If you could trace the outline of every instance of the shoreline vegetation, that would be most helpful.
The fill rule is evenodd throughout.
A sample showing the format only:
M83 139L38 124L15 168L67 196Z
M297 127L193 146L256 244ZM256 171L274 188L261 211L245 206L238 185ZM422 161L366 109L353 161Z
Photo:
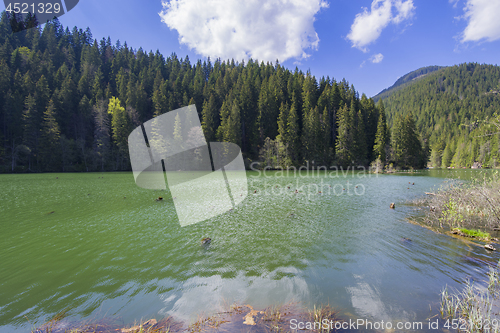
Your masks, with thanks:
M311 325L306 327L306 331L320 333L336 331L331 326L321 325L317 323L332 323L343 322L338 316L338 312L329 305L314 306L312 310L305 309L295 302L270 306L261 311L255 309L250 305L233 304L229 306L225 306L218 312L210 316L202 316L194 322L189 324L176 320L172 317L167 317L160 320L151 319L130 325L121 325L111 318L107 318L97 321L90 322L86 321L78 321L72 322L66 319L67 311L58 314L53 318L39 327L31 329L31 333L141 333L190 333L201 332L205 333L225 331L234 333L251 331L264 333L283 332L292 332L290 325L290 320L294 319L298 322Z
M448 285L443 289L441 293L440 312L441 318L445 320L458 330L469 332L500 332L500 317L499 313L500 307L500 264L495 267L490 266L487 275L487 286L476 286L473 281L467 280L463 290L449 290Z
M474 180L468 183L462 183L456 180L449 180L447 185L437 191L427 193L426 197L416 200L415 204L428 209L423 219L417 223L434 231L443 233L463 240L478 245L477 241L485 243L484 248L488 251L496 250L490 243L492 242L499 243L498 238L494 238L491 234L500 231L500 174L496 172L489 177ZM462 290L450 290L448 286L444 287L441 293L440 312L441 318L451 324L450 326L466 332L500 332L500 262L496 266L487 262L489 270L487 275L486 285L481 284L475 285L474 281L466 280Z
M427 210L421 223L433 229L443 231L446 233L488 241L495 240L490 233L500 231L500 173L497 171L491 175L465 183L459 180L447 180L445 186L434 192L426 192L426 196L415 200L415 204Z

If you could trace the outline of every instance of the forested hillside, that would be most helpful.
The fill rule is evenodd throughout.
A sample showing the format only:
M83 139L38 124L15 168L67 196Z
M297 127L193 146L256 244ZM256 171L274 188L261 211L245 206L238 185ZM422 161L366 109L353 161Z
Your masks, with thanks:
M499 128L496 126L500 112L500 67L491 65L482 65L474 63L469 63L445 68L433 73L429 74L424 78L400 90L394 92L387 98L383 100L388 116L388 123L391 124L397 115L413 114L418 131L423 138L429 138L431 150L430 164L435 167L470 167L476 162L482 163L486 167L498 167L500 163Z
M326 77L317 81L315 77L297 70L291 71L278 64L228 61L199 61L191 65L189 58L180 59L173 53L167 59L162 54L132 49L118 41L113 44L110 38L99 41L93 39L90 30L64 28L57 20L47 23L42 30L32 16L23 20L3 12L0 21L0 157L0 171L9 172L130 170L127 145L128 135L132 129L155 116L191 104L196 104L207 141L231 141L240 145L247 162L259 160L262 165L280 166L303 165L367 165L376 158L392 158L400 166L423 166L426 158L421 141L411 127L414 120L407 118L402 133L407 144L398 144L397 154L391 154L383 104L375 106L373 100L359 94L346 80L336 81Z
M373 97L374 101L376 102L380 99L384 99L391 95L395 91L403 88L408 85L415 83L415 81L421 79L427 75L440 69L445 67L441 66L429 66L421 68L404 75L397 80L392 86L383 90L379 93Z

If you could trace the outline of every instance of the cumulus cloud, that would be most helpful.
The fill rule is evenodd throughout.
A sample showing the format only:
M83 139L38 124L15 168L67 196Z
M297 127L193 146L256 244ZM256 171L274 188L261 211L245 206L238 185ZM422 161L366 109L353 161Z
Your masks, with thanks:
M499 17L500 13L500 1L496 0L468 0L464 9L465 13L465 19L469 22L461 37L462 42L485 40L491 42L500 39L500 21Z
M170 29L175 30L179 33L179 41L202 55L225 59L233 58L237 60L246 60L250 58L266 61L285 60L292 58L303 59L309 56L308 51L317 49L319 42L319 38L313 26L315 15L323 8L328 6L324 0L255 0L251 1L231 0L162 0L163 9L159 14L162 20Z
M370 10L364 6L362 13L357 14L347 37L352 42L352 46L357 48L365 52L369 51L366 46L378 39L383 29L387 27L390 23L397 24L409 19L414 15L415 7L412 0L408 0L404 1L400 0L373 0Z
M370 58L370 61L373 63L380 63L383 59L384 58L383 54L379 53L374 55Z

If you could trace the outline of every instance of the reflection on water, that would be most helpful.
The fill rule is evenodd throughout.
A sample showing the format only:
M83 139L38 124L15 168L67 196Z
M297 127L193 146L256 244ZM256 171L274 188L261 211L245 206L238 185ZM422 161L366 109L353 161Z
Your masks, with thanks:
M201 314L216 311L227 308L233 303L244 304L250 304L255 308L264 308L272 304L284 304L298 300L306 300L310 299L310 294L309 287L305 279L297 276L291 277L284 277L278 280L270 279L266 277L256 277L250 278L240 275L233 279L224 279L219 276L203 277L193 277L182 283L182 287L174 295L170 294L160 295L164 302L165 306L160 312L163 315L170 315L181 320L186 321L192 320L192 313Z
M150 191L136 187L131 174L67 174L1 175L0 211L3 240L0 244L0 332L24 331L30 327L24 315L33 323L43 321L68 307L73 319L119 316L126 324L144 318L172 315L184 320L194 320L201 314L209 315L224 305L233 303L250 304L256 309L279 303L297 301L311 308L316 304L330 304L349 317L377 320L424 320L430 316L429 305L436 314L440 290L446 285L457 288L468 278L483 281L487 263L497 263L499 255L409 223L405 219L417 212L406 202L443 184L446 177L472 178L470 170L448 171L437 170L408 174L371 176L348 173L333 177L322 174L295 177L270 173L266 176L248 172L249 196L234 210L207 221L180 228L169 191ZM212 239L210 246L202 246L200 240L206 236ZM388 209L391 202L396 202L396 210ZM154 201L160 195L165 199L161 202Z
M354 278L356 282L356 286L346 288L351 297L352 306L356 309L356 313L363 318L375 318L378 320L383 320L386 322L393 320L388 314L380 296L380 291L375 287L373 287L363 281L361 276L356 276L355 274Z

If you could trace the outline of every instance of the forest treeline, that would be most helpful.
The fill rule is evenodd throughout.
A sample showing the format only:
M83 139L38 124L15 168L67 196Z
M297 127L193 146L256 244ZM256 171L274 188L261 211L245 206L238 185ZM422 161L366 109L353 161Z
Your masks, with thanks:
M413 117L409 114L397 119L392 134L387 127L384 105L358 93L345 79L338 81L323 76L319 81L308 72L287 69L277 63L222 61L209 59L191 64L188 57L179 59L173 52L167 59L162 54L132 49L118 41L113 44L110 39L94 40L89 29L64 28L56 18L40 29L34 17L28 16L24 21L17 16L2 12L0 23L0 172L86 171L131 170L127 142L128 135L136 126L166 112L191 104L196 105L207 141L225 141L237 143L242 149L246 162L259 161L261 166L283 167L305 165L343 166L366 165L375 160L405 167L424 167L428 158L426 144L418 134Z
M483 167L500 167L500 117L500 67L496 66L473 63L467 63L440 69L428 75L420 80L393 93L383 100L388 116L389 125L399 115L412 114L416 121L417 130L422 137L428 138L431 151L429 164L434 167L471 167L475 162L481 163Z

